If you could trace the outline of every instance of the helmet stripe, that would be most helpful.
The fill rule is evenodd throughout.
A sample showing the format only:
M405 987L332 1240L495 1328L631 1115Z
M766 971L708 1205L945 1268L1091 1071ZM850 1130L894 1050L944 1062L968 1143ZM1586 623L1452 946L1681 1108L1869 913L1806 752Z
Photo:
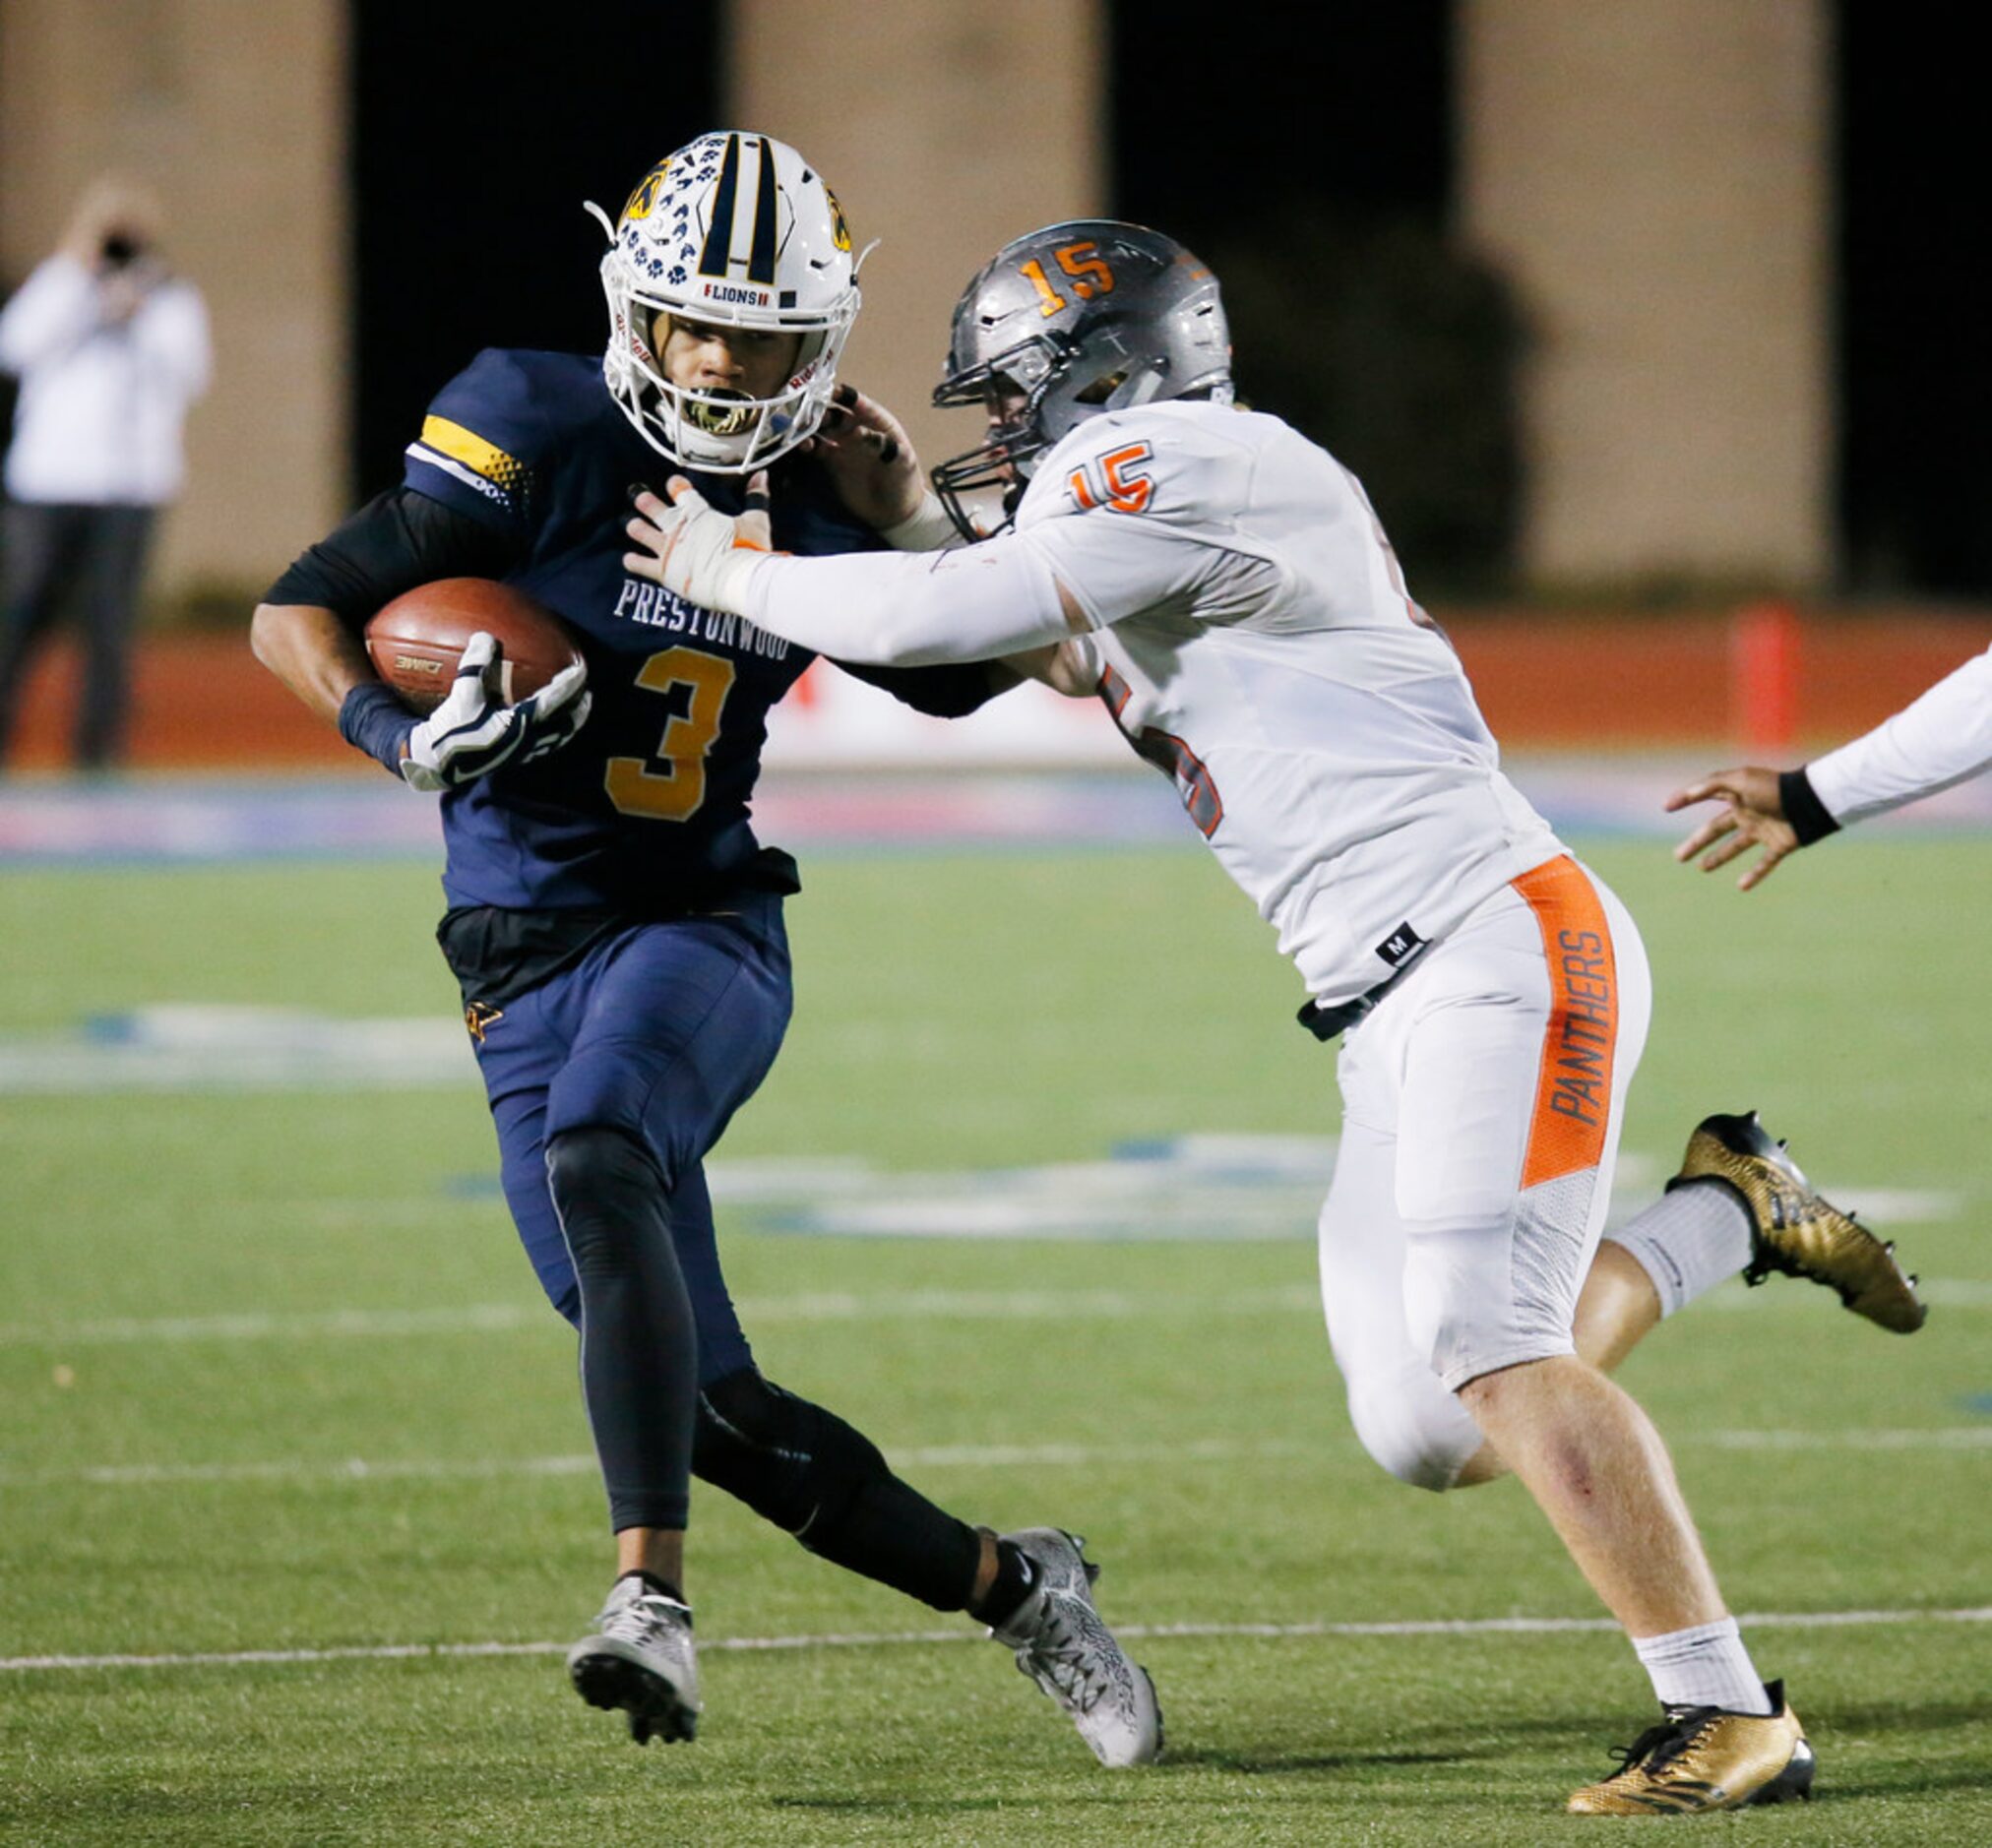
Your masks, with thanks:
M777 206L778 192L775 154L766 136L760 139L760 162L748 278L750 282L772 286L776 276Z
M737 133L728 136L721 169L715 196L711 221L699 262L699 274L726 277L730 259L738 183L739 157L739 138Z

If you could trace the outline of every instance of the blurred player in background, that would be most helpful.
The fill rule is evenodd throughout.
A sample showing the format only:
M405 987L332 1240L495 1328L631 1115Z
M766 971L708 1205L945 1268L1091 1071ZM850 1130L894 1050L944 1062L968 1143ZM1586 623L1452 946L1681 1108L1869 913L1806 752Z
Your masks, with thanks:
M7 462L0 615L0 764L5 762L27 667L66 603L75 602L84 640L84 681L74 722L74 760L85 769L110 768L121 757L128 704L129 653L147 557L160 508L177 497L184 480L182 431L185 415L210 383L211 351L206 308L196 285L167 267L159 250L160 212L150 193L110 177L90 188L55 253L40 264L0 313L0 369L22 380Z
M872 662L953 662L1007 656L1075 696L1098 695L1137 752L1173 778L1192 821L1276 929L1313 996L1300 1017L1323 1040L1341 1034L1342 1140L1319 1234L1326 1316L1358 1436L1394 1475L1434 1490L1519 1474L1637 1648L1665 1711L1613 1776L1570 1799L1581 1813L1676 1813L1805 1795L1813 1757L1779 1685L1763 1683L1724 1606L1656 1432L1606 1373L1660 1317L1737 1270L1788 1269L1827 1282L1884 1326L1914 1328L1923 1311L1883 1246L1820 1199L1751 1116L1708 1118L1665 1199L1600 1246L1625 1095L1647 1032L1650 986L1638 931L1614 895L1573 858L1504 776L1457 656L1416 602L1357 479L1277 418L1233 407L1226 325L1215 280L1187 250L1140 225L1075 220L1025 237L997 254L960 300L939 402L977 405L989 420L985 443L934 471L940 498L963 538L1013 528L928 557L770 557L765 519L714 512L685 481L639 500L630 568L806 647Z
M1714 871L1756 846L1764 849L1737 880L1744 892L1761 884L1788 854L1842 828L1952 786L1992 768L1992 648L1966 662L1879 727L1810 763L1784 771L1755 766L1717 771L1673 793L1665 805L1670 812L1712 799L1726 805L1675 848L1675 859L1687 863L1700 854L1703 871Z
M449 908L439 931L489 1094L512 1214L548 1296L580 1329L583 1390L608 1493L619 1570L597 1629L568 1655L574 1685L592 1704L626 1710L635 1737L690 1738L700 1706L682 1558L691 1472L732 1493L821 1556L944 1610L966 1610L1008 1646L1108 1765L1146 1762L1160 1746L1153 1691L1097 1619L1078 1542L1050 1527L998 1536L956 1519L901 1481L860 1432L760 1375L721 1277L702 1160L772 1065L789 1018L791 987L781 902L799 888L793 860L756 840L748 819L768 712L812 662L811 651L625 575L620 558L632 485L683 466L720 506L743 508L746 472L769 468L781 496L775 533L800 554L866 550L931 526L916 464L892 424L835 376L859 300L858 262L836 199L793 148L738 132L701 137L649 172L613 225L602 271L611 324L606 358L488 349L440 393L407 455L405 477L292 565L255 613L256 653L351 742L418 789L441 790ZM505 705L488 637L472 641L446 704L419 723L371 670L359 634L368 616L412 585L461 575L504 580L552 607L581 635L585 660L519 705ZM1007 669L857 670L925 711L965 713L1016 679Z

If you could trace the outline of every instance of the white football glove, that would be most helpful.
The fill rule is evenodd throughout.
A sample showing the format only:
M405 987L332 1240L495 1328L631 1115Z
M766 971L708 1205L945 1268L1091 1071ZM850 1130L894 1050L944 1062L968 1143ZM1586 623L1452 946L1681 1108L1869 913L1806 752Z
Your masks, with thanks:
M765 476L757 476L749 489L749 511L736 519L715 511L690 482L675 476L669 485L675 501L669 505L648 492L637 499L638 514L625 529L641 549L625 555L624 566L637 575L662 585L699 607L744 616L751 615L745 596L747 585L761 562L770 557Z
M585 689L586 665L578 661L563 669L540 691L515 704L505 705L500 688L500 646L491 635L475 633L466 646L449 695L433 713L413 727L401 769L405 780L417 790L432 791L464 785L509 762L530 762L568 743L588 719L591 697Z

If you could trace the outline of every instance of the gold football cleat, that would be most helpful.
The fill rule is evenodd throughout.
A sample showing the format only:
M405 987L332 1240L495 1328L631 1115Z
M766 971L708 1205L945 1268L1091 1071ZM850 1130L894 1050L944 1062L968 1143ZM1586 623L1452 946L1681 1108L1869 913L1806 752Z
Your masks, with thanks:
M1916 1277L1905 1273L1894 1258L1894 1243L1880 1240L1819 1196L1779 1142L1762 1128L1754 1111L1741 1116L1712 1115L1699 1124L1690 1139L1680 1173L1667 1183L1667 1191L1696 1180L1721 1184L1740 1200L1752 1219L1752 1258L1743 1274L1748 1284L1760 1285L1773 1270L1817 1281L1834 1289L1849 1309L1893 1332L1911 1333L1923 1325L1928 1310L1915 1294Z
M1566 1807L1572 1814L1621 1816L1699 1814L1808 1798L1816 1761L1798 1721L1784 1700L1781 1681L1765 1687L1774 1710L1767 1716L1741 1714L1711 1706L1670 1710L1667 1719L1640 1736L1631 1747L1614 1751L1622 1765L1617 1772L1573 1794Z

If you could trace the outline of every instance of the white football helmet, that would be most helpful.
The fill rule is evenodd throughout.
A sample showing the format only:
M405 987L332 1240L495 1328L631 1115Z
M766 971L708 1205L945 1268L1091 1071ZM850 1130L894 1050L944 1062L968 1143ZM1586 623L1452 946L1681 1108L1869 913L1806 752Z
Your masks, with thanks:
M860 304L857 257L841 213L828 186L795 150L767 136L737 131L708 133L673 153L644 176L613 225L599 206L588 206L611 238L599 270L611 319L604 381L638 432L662 455L687 467L736 475L763 467L813 433L828 406L840 353ZM651 332L658 310L694 322L802 335L794 370L781 391L768 399L675 386L667 379Z

